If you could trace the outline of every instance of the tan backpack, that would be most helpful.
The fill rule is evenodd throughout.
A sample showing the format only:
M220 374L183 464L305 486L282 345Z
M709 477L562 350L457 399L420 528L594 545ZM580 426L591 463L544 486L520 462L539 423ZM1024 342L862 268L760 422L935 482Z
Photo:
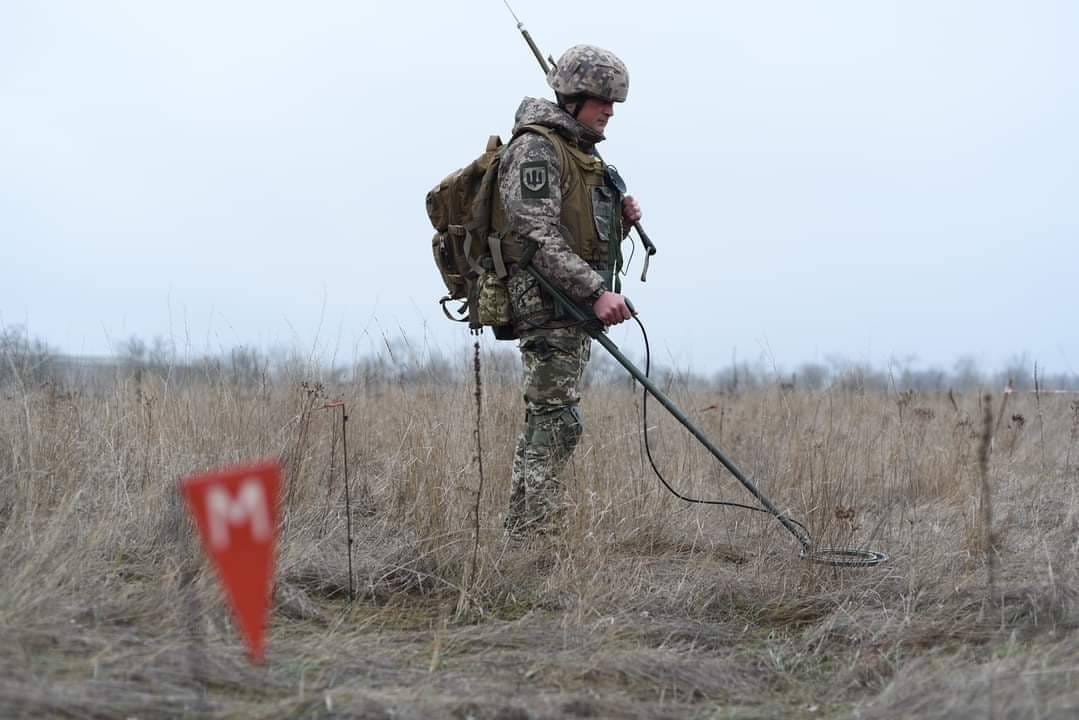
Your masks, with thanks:
M500 209L497 196L497 181L499 162L504 146L499 136L490 136L484 154L445 178L425 196L427 213L436 231L432 241L434 259L448 292L440 301L443 311L450 320L468 323L472 334L479 334L484 326L491 326L497 339L514 339L508 294L505 284L507 258L503 257L501 237L496 230L495 221ZM458 300L463 304L455 311L459 317L454 317L446 304Z

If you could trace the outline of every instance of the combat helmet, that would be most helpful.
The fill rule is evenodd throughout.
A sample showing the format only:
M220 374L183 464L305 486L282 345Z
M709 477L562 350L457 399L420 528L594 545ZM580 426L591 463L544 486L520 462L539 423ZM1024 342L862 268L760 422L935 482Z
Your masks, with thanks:
M583 95L595 97L612 102L624 102L628 94L629 77L627 67L614 53L592 45L577 45L564 52L547 76L548 85L562 96L571 97Z

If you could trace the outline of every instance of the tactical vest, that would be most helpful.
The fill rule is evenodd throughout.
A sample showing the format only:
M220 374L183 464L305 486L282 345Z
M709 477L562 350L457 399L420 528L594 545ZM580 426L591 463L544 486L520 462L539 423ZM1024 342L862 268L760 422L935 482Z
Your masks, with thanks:
M534 132L546 138L558 152L562 168L560 187L562 198L561 216L559 220L564 236L572 251L587 262L602 276L607 289L616 291L620 289L616 284L621 266L621 198L618 192L607 184L603 160L573 146L556 131L545 126L532 124L522 127L514 137L518 137L525 132ZM506 228L504 209L499 201L494 213L493 224L495 228ZM503 233L504 241L514 245L521 240Z

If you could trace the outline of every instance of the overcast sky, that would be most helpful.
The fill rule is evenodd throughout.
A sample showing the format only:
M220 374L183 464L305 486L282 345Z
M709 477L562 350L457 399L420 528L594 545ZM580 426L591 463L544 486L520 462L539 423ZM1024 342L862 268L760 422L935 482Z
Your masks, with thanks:
M629 101L617 108L601 150L621 171L643 207L645 227L660 250L642 286L638 250L625 286L667 362L706 371L738 358L790 367L836 355L881 366L898 357L948 368L964 354L992 369L1023 353L1050 372L1079 372L1079 139L1079 3L1041 1L595 2L515 0L514 8L548 54L585 41L616 51L631 69ZM23 326L68 353L104 354L130 335L170 338L190 353L242 345L312 349L344 359L377 346L384 334L452 351L468 342L466 332L444 319L435 300L444 292L431 260L423 196L441 177L480 154L488 134L507 136L520 98L549 94L542 76L501 0L463 2L6 2L0 4L0 322ZM613 338L630 349L639 343L634 332L617 328Z

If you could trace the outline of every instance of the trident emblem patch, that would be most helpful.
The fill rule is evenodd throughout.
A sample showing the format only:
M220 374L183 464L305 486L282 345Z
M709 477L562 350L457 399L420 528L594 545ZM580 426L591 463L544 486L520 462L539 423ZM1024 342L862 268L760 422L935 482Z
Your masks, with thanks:
M550 197L549 184L548 162L542 160L526 162L521 165L521 178L522 198L542 199Z

